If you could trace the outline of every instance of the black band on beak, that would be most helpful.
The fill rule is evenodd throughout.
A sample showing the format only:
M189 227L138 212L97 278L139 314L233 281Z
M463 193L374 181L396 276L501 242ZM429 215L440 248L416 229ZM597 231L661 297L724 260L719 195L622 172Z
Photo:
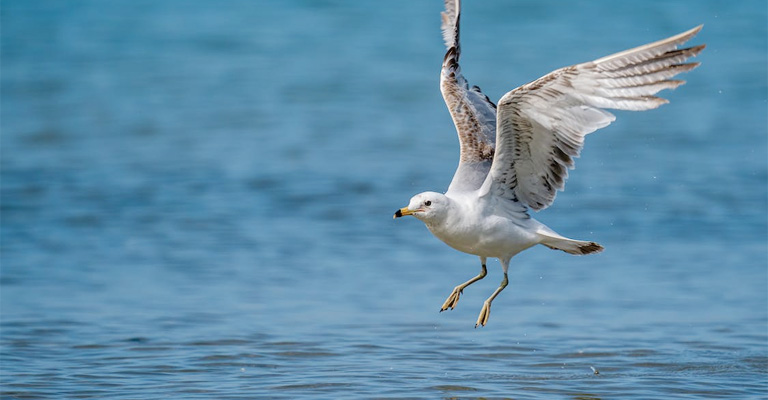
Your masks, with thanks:
M394 217L395 218L399 218L403 216L402 211L399 209L395 212Z

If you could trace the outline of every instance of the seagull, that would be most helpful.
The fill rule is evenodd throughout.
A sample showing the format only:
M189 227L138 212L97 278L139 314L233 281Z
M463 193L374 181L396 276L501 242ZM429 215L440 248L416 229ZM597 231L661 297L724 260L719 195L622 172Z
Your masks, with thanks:
M686 82L669 78L696 68L700 63L685 61L701 53L705 45L677 49L701 30L702 25L674 36L592 61L561 68L504 94L496 105L476 86L470 86L461 72L459 61L461 48L459 38L460 0L445 0L441 29L446 48L440 76L440 89L457 131L460 144L460 162L446 194L428 191L413 196L408 205L396 211L394 219L410 215L424 222L432 234L453 248L480 257L481 270L478 275L455 287L442 306L440 312L455 308L464 289L487 276L486 258L499 258L504 276L499 286L484 303L474 328L485 326L488 321L492 302L508 284L509 263L513 256L535 245L539 245L577 255L600 253L604 248L596 242L566 238L530 216L529 210L540 211L552 204L558 190L563 190L568 171L574 167L574 158L579 156L586 135L609 125L616 117L605 109L641 111L656 108L669 101L653 95L662 90L675 88Z

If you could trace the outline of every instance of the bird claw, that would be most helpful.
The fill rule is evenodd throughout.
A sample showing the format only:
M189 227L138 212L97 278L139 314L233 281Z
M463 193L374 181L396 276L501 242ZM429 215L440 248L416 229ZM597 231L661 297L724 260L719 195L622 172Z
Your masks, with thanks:
M450 308L452 310L455 308L459 300L460 296L463 292L463 289L457 285L448 297L442 306L440 312L446 311Z
M490 314L490 303L486 301L483 305L476 324L475 327L476 328L479 326L485 326L489 318Z

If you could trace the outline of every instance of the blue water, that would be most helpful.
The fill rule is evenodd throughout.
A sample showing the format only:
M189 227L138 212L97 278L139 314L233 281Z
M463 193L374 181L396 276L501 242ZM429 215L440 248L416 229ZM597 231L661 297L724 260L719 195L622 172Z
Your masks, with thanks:
M552 207L534 216L564 235L602 243L605 253L580 258L542 248L530 249L513 259L509 287L496 299L488 327L473 329L480 306L502 278L497 261L489 262L489 277L467 289L455 311L436 312L453 287L478 273L478 258L450 250L414 219L391 220L392 213L418 191L445 189L457 162L457 140L436 83L444 49L438 27L442 1L203 1L5 1L0 4L1 53L0 398L226 399L281 398L499 398L534 399L765 398L768 394L768 100L768 19L765 1L673 1L615 2L465 1L462 23L465 75L493 99L558 67L596 58L706 24L694 43L707 43L700 68L684 76L689 84L664 94L672 103L645 113L618 112L617 122L590 137L565 190Z

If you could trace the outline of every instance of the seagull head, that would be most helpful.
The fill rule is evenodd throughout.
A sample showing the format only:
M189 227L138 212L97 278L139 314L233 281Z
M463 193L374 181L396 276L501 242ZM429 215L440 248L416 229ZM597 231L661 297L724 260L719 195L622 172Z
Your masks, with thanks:
M434 192L426 192L415 195L411 198L409 205L396 211L393 218L399 218L404 216L411 215L425 222L434 220L443 216L447 210L449 206L450 199L442 194Z

